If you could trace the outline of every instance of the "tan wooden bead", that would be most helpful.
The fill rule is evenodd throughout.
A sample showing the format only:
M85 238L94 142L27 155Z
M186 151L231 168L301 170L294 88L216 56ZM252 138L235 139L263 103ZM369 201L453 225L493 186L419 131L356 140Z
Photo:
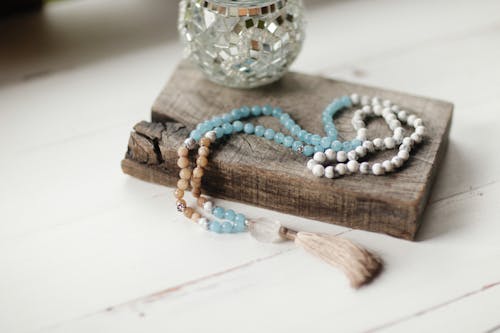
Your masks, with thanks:
M196 167L193 171L193 177L197 178L201 178L202 177L204 173L203 168L199 167Z
M208 157L210 153L210 150L206 147L203 146L198 149L198 153L201 157L202 156Z
M188 189L189 185L189 184L188 180L184 179L179 179L177 183L177 188L184 191Z
M180 146L182 147L179 147L177 152L179 157L187 157L189 153L189 150L184 146Z
M196 187L200 187L201 185L201 180L202 182L201 178L192 178L191 181L191 186Z
M189 180L191 177L192 172L191 168L184 168L180 170L179 175L181 179L184 179Z
M206 167L208 164L208 159L204 156L200 156L198 157L196 162L199 167Z
M199 213L195 212L191 215L191 220L196 223L197 223L198 219L202 217L201 216Z
M181 169L183 168L187 168L189 165L189 159L186 157L180 157L177 162L177 164Z
M178 199L182 199L184 195L184 190L177 188L174 192L174 197Z
M184 215L188 218L191 218L194 212L194 209L190 207L186 207L184 211Z
M198 188L193 188L191 191L191 192L193 196L193 197L198 198L200 197L201 193L201 188L197 187Z
M209 200L205 197L201 196L197 199L197 203L199 207L203 207L203 205Z
M210 147L211 142L209 138L204 137L202 138L201 138L199 142L200 142L200 146Z

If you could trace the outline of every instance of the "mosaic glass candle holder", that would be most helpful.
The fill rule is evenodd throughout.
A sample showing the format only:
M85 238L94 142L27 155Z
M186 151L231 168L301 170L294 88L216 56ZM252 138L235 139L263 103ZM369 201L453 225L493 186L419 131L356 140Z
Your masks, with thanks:
M304 37L304 25L302 0L181 0L180 4L178 28L188 58L198 66L210 81L236 88L251 88L261 86L276 81L285 73L300 51Z

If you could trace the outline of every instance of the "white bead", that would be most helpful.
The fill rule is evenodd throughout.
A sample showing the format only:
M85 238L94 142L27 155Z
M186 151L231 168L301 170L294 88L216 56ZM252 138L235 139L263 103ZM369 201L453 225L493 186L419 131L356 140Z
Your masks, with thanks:
M342 163L338 163L335 167L335 171L340 175L345 175L347 172L347 168L346 164Z
M404 138L403 139L402 144L404 145L413 146L414 142L412 138L411 140L411 137L406 137Z
M384 148L384 143L382 139L380 138L376 138L373 140L373 144L376 149L381 150Z
M415 133L421 136L423 136L425 133L425 127L423 126L417 126L415 129Z
M317 162L320 163L324 163L326 161L326 157L324 153L322 152L318 152L314 153L313 159Z
M374 105L380 104L380 98L376 96L372 98L371 103Z
M409 115L407 119L407 124L411 126L413 126L414 121L418 118L416 116L412 114L413 115Z
M196 145L196 141L192 138L188 138L184 141L184 145L187 149L192 150Z
M352 150L348 152L347 155L348 160L357 160L358 158L358 156L355 150Z
M384 100L383 102L383 106L386 107L391 107L392 103L390 100Z
M397 128L401 127L401 122L398 120L395 119L390 121L389 126L391 130L395 130Z
M359 169L359 163L357 161L353 160L352 160L347 163L347 169L352 173L357 172Z
M383 175L384 173L384 169L380 163L374 163L372 167L372 171L374 175Z
M213 208L213 203L210 201L206 201L203 205L204 212L205 211L209 213L211 213Z
M399 150L407 150L405 151L411 152L412 148L413 147L405 144L401 144L399 148Z
M353 126L355 130L362 129L360 128L365 128L366 126L365 122L361 120L353 122Z
M386 118L391 116L395 117L395 116L392 112L390 108L386 107L387 108L383 108L382 112L382 116Z
M399 168L404 164L404 160L397 156L396 156L391 159L391 163L393 164L395 168Z
M390 160L386 160L382 162L382 167L384 168L385 172L392 172L394 169L394 167Z
M410 137L414 142L419 143L422 141L422 137L418 134L416 133L412 133Z
M404 135L405 131L403 127L398 127L394 129L394 134L399 134Z
M206 218L202 217L203 218L199 218L197 222L199 226L203 228L204 229L208 229L208 220Z
M335 177L335 173L334 168L333 166L327 166L325 169L325 177L329 178L333 178Z
M353 105L356 105L360 103L360 98L358 94L355 93L351 95L350 98Z
M364 107L363 105L362 112L366 114L371 114L372 110L372 109L370 105L365 105Z
M397 157L398 157L405 161L409 159L409 152L406 150L400 150L397 155Z
M367 154L367 150L366 148L362 146L359 146L355 148L355 150L359 157L363 157Z
M205 137L209 139L212 143L216 141L216 132L214 131L210 131L205 134Z
M395 133L393 137L396 143L399 144L402 142L403 138L403 134L399 133Z
M318 164L318 162L313 159L309 159L311 160L308 160L307 164L307 168L310 170L312 170L314 166Z
M357 137L355 137L359 140L364 141L367 139L367 129L365 128L361 128L357 130Z
M362 145L368 152L372 153L376 150L375 149L373 142L369 141L364 141Z
M380 116L382 115L382 111L383 109L380 105L376 105L373 107L373 111L376 116Z
M368 96L362 96L361 99L361 103L364 107L364 105L368 105L370 102L370 100Z
M360 172L363 174L368 174L370 170L370 166L368 162L362 162L359 167Z
M386 137L384 140L384 144L386 148L391 149L395 148L396 143L394 138L390 137Z
M408 116L407 112L403 110L401 111L399 111L397 116L400 121L406 121Z
M337 154L337 161L339 162L343 162L347 161L347 153L344 151L338 151Z
M329 161L335 161L336 159L336 153L335 151L331 149L327 149L325 152L326 159Z
M418 118L414 120L413 125L415 127L422 126L423 124L423 123L422 119Z
M314 176L318 177L322 177L324 175L325 171L324 165L318 164L312 168L312 172Z
M392 111L397 113L400 109L401 108L397 105L392 105L391 109Z

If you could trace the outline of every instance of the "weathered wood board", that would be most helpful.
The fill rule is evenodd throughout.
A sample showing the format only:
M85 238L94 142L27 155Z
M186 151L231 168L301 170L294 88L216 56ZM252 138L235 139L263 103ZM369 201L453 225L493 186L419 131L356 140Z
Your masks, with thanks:
M243 105L267 104L278 105L291 114L304 129L322 134L321 111L333 98L354 92L389 99L421 117L424 121L428 132L425 141L413 152L409 161L399 172L384 176L357 175L334 179L316 178L305 168L306 158L265 139L243 134L234 136L218 144L214 150L202 184L206 194L221 198L243 202L287 213L354 228L383 233L406 239L414 239L435 178L441 161L445 153L452 115L453 105L447 102L366 86L297 73L290 73L274 85L252 90L234 90L207 81L197 69L183 61L179 66L153 105L152 122L142 122L136 125L131 135L122 168L125 173L144 180L173 187L177 180L179 170L176 164L176 149L196 124L210 117ZM350 138L356 135L350 124L351 113L346 110L335 119L341 137ZM374 120L368 124L369 137L388 135L389 131L381 120ZM255 121L276 128L281 128L279 122L270 116ZM389 151L373 156L369 160L383 160L395 153Z

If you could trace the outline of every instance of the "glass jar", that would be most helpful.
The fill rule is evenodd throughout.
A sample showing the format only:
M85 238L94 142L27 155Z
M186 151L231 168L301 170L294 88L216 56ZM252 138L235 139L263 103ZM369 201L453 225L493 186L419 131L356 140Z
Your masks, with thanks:
M188 56L202 71L210 80L223 85L239 88L250 88L264 85L276 81L285 73L300 51L304 37L303 11L302 0L180 0L179 23L178 28Z

